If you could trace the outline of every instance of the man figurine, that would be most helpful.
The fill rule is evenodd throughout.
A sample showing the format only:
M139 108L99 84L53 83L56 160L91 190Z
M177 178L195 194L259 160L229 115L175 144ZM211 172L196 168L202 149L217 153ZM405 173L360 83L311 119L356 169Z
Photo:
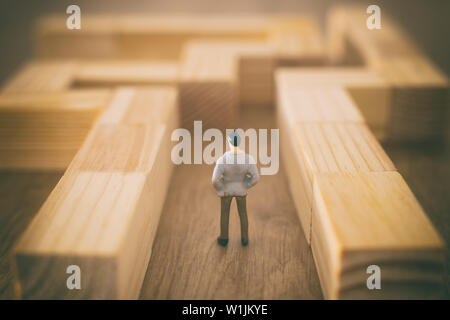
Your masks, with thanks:
M229 216L230 206L233 198L235 196L240 219L241 231L241 241L243 246L247 246L249 241L248 234L248 223L246 207L246 200L247 190L256 184L259 179L258 170L255 161L252 156L246 154L238 148L241 141L239 134L234 130L226 137L231 150L225 153L217 160L212 179L212 183L221 199L220 235L217 240L220 246L227 246L228 242L228 236Z

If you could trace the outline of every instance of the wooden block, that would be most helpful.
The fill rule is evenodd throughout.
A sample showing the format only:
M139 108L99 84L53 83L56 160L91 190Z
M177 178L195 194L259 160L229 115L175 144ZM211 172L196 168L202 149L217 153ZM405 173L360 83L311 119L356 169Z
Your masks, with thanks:
M353 170L395 170L392 164L365 125L364 120L351 97L345 89L339 86L340 83L350 83L361 80L363 89L365 82L372 83L359 71L354 74L311 70L291 72L290 69L281 69L276 73L277 93L277 113L280 130L281 146L283 153L282 158L288 173L289 186L308 242L310 241L312 198L312 184L314 171L333 169L340 171ZM321 157L321 152L325 152L321 167L314 169L315 162L314 157ZM309 147L321 144L324 148L315 153L306 151ZM382 165L377 165L377 159L381 159ZM328 169L327 160L332 161ZM350 161L354 156L357 162ZM367 165L363 163L367 160Z
M73 75L77 68L77 63L71 60L59 61L33 61L24 65L4 86L1 91L5 93L32 92L56 92L69 89L73 80Z
M176 85L178 78L178 64L173 62L119 61L94 61L90 60L79 64L80 65L75 72L73 76L73 87L102 87L106 86L108 87L130 85Z
M305 234L310 238L311 231L312 193L314 176L319 173L328 172L371 172L394 171L395 167L369 130L366 125L357 123L301 123L296 125L294 133L294 147L298 151L297 165L298 169L294 173L300 171L300 175L290 179L303 179L303 188L293 188L293 198L299 197L302 206L298 212Z
M267 18L263 16L242 16L236 17L221 15L199 15L191 14L189 15L122 15L117 17L119 22L116 26L118 43L121 58L132 59L179 60L183 52L185 44L190 41L195 39L208 40L244 40L248 41L263 40L266 38L266 22Z
M35 53L40 58L53 59L58 58L81 59L113 59L119 56L119 50L114 32L114 26L117 22L115 17L108 15L99 15L83 16L82 21L82 28L78 30L71 30L66 27L67 16L59 15L50 15L38 20L36 27L36 40Z
M312 227L312 248L324 295L328 299L347 298L351 299L424 298L437 298L442 292L444 252L444 244L403 179L397 172L360 172L356 173L319 173L314 178L314 203ZM365 272L370 265L378 265L381 269L381 290L369 290L366 285L367 278L371 275Z
M435 140L445 137L445 128L447 119L449 83L447 78L429 61L424 57L415 56L417 57L401 57L388 59L379 64L377 68L381 74L392 88L392 93L390 125L388 129L388 133L391 140L402 141Z
M60 170L66 168L87 136L93 124L98 116L107 105L112 95L111 90L90 90L86 89L55 93L8 93L0 94L0 169L27 169Z
M168 85L176 85L178 80L178 63L172 62L138 61L112 60L107 61L95 60L58 60L54 61L40 60L35 60L23 66L16 74L15 73L2 89L2 92L8 93L43 92L57 92L80 88L129 86Z
M181 15L157 15L139 14L129 15L119 14L117 15L92 15L83 17L83 25L81 30L67 30L65 22L66 16L51 16L41 19L37 28L37 52L39 57L54 58L110 59L141 60L170 60L175 61L179 59L185 43L193 39L224 40L236 39L253 41L267 39L267 16L247 16Z
M177 119L176 92L174 88L155 88L146 90L120 89L117 93L73 161L63 177L42 207L14 249L22 298L67 299L137 299L151 253L152 245L165 197L173 165L170 159L170 141L169 126L174 125L173 117ZM70 265L77 265L81 268L82 290L68 290L66 286L66 268ZM144 117L164 110L165 115L152 118ZM145 97L145 108L142 102Z
M234 48L237 61L239 90L239 103L240 107L267 107L272 108L274 99L274 73L276 66L276 57L272 48L265 42L229 42L230 47Z
M282 90L294 92L300 90L321 90L321 88L337 87L346 92L350 96L353 103L359 109L367 124L379 140L387 140L392 137L389 135L391 123L391 110L393 89L386 79L376 72L371 72L365 68L337 67L324 68L283 68L278 70L277 82L277 86ZM331 115L334 109L331 105L326 113ZM307 112L315 112L311 108Z
M273 48L277 61L277 66L312 66L323 65L326 61L326 52L323 37L320 31L320 28L315 20L306 16L294 15L282 15L273 18L270 24L269 31L269 42Z
M362 59L362 62L372 68L376 67L380 63L387 59L395 57L404 57L413 56L420 53L418 49L398 25L393 22L387 14L383 14L383 27L375 31L368 29L366 25L367 16L366 11L366 7L359 5L346 5L342 6L338 6L330 10L328 14L328 32L329 54L332 61L336 63L344 63L350 61L356 61ZM354 49L350 51L348 46ZM359 57L351 56L358 55Z
M236 58L234 50L225 43L221 42L194 42L186 46L186 51L181 65L179 89L179 93L180 109L183 127L189 129L193 129L193 122L200 119L204 128L216 128L223 129L236 127L237 121L237 95L238 91Z
M363 6L341 6L330 11L328 23L329 27L330 57L336 63L360 60L371 70L378 72L392 89L392 95L389 108L390 114L385 135L388 139L398 141L414 141L442 139L445 135L445 124L448 105L448 97L449 83L447 77L437 69L414 44L402 30L387 16L383 15L383 27L375 32L368 29L365 24L366 15Z

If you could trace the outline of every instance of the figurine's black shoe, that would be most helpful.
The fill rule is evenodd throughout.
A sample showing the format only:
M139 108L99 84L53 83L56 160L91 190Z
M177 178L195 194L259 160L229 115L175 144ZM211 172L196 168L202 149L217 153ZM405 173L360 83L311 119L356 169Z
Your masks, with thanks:
M241 240L242 246L247 246L248 244L248 239L246 239L242 238Z
M219 237L217 239L218 244L224 247L227 246L228 242L228 239L223 239Z

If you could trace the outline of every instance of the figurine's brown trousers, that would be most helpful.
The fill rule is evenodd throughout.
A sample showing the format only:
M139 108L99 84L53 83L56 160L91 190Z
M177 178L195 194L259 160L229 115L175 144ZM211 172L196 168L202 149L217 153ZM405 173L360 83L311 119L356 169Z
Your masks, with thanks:
M220 238L224 239L228 239L229 221L230 206L232 201L233 196L222 196L221 199L221 229ZM241 231L241 238L246 241L248 241L248 222L246 206L246 196L235 196L239 215L240 219Z

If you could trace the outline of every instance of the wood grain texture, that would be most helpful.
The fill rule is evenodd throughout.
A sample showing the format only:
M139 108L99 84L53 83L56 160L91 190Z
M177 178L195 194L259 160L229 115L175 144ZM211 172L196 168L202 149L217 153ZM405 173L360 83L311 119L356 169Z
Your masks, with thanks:
M326 71L281 71L277 74L278 104L278 116L281 130L286 131L282 137L282 147L292 159L285 160L291 189L305 235L311 235L311 244L324 295L328 299L345 298L430 298L442 296L444 277L444 244L414 197L393 164L360 117L349 117L345 110L356 110L355 102L347 96L345 107L330 95L331 90L344 91L336 83L345 83L346 78L334 80L325 76ZM367 279L366 268L372 264L381 265L387 277L387 289L373 294L368 291L365 283ZM397 231L397 225L404 226L406 231ZM352 74L348 79L350 83L358 77ZM423 237L419 237L417 229L422 232ZM358 101L368 101L359 97ZM328 196L323 196L324 188ZM365 231L364 227L373 229Z
M273 48L277 61L277 66L306 66L323 65L326 60L326 53L325 44L318 22L309 17L290 14L292 15L282 15L274 17L269 30L269 42Z
M40 93L6 93L0 94L0 168L6 169L61 170L66 168L87 136L94 122L98 116L107 105L113 93L107 89L101 90L90 90L76 90L68 92Z
M4 93L35 93L58 92L65 91L76 88L79 89L106 87L112 87L132 85L136 86L155 85L175 85L178 80L178 62L142 60L142 61L88 59L90 60L68 59L47 60L41 59L36 59L27 63L18 70L0 90Z
M345 298L393 298L397 297L408 298L434 298L442 296L444 285L443 269L444 253L443 243L421 207L401 176L398 172L340 173L316 174L314 182L314 204L312 219L312 248L325 297L330 299ZM381 268L383 285L382 290L367 291L367 277L366 268L371 265L376 265Z
M448 98L449 86L448 78L441 72L411 40L405 32L386 15L383 16L383 27L373 32L367 28L365 22L366 16L364 7L351 5L349 6L339 6L329 11L328 26L329 57L335 63L342 63L358 60L354 55L360 56L362 61L369 69L378 73L384 78L393 91L391 101L389 105L390 115L387 125L387 134L390 140L407 141L428 140L441 139L445 137L445 123L449 102Z
M174 88L118 89L110 105L103 114L62 178L19 241L14 251L21 296L26 299L39 298L67 299L72 298L109 298L130 299L138 296L150 255L153 241L171 174L172 164L170 160L170 133L177 125L176 92ZM73 263L83 270L82 290L67 290L65 268ZM153 118L143 118L151 114L142 106L141 94L146 98L146 108L159 108L160 116ZM141 119L134 117L136 113L140 115Z
M218 245L216 239L219 234L220 214L220 201L210 183L213 166L203 165L181 165L175 169L156 237L151 260L141 292L141 299L321 299L320 287L309 247L302 232L288 188L283 167L276 175L262 177L260 183L250 190L247 199L247 208L249 223L249 246L243 248L240 243L240 231L235 201L232 202L230 213L230 241L226 249ZM240 125L243 129L252 128L276 128L273 109L248 108L241 111Z
M300 226L282 169L276 176L264 176L258 185L250 191L246 201L249 221L249 246L244 248L240 244L239 220L235 202L232 203L230 214L230 241L227 248L220 247L215 240L219 234L220 201L211 186L210 181L212 166L181 166L175 170L156 238L151 260L141 294L141 299L315 299L321 298L320 288L311 253Z
M31 61L22 66L7 82L1 90L1 92L8 93L39 92L37 93L48 92L56 92L66 90L70 87L73 80L73 74L76 72L78 65L75 61L71 60L57 61Z
M62 176L62 172L46 172L0 171L0 212L0 299L10 299L14 298L13 267L11 263L11 258L13 245L26 228L38 210Z
M206 39L221 39L262 40L267 37L267 22L270 17L261 15L243 16L209 15L193 14L189 15L177 14L168 15L136 14L129 14L103 15L92 15L83 19L83 28L76 34L70 32L65 26L66 17L59 15L45 17L39 21L37 28L37 54L42 57L51 58L65 57L91 59L89 58L123 59L178 60L185 42L195 38Z
M450 209L449 185L450 173L448 164L450 160L450 148L440 145L403 145L394 144L383 146L425 210L428 216L448 245L450 241L450 221L448 213ZM0 299L13 299L13 286L10 255L12 245L24 230L61 177L61 173L4 172L0 173L0 199L1 215L0 232L2 252L0 256L1 273L0 282ZM186 194L182 201L173 200L171 206L176 213L170 215L172 219L165 219L167 211L162 215L161 224L166 226L171 236L160 232L156 234L153 256L158 255L162 263L165 249L170 248L168 258L180 261L169 271L175 274L185 266L197 263L202 255L192 256L187 254L179 255L205 243L204 239L188 241L177 228L186 228L180 223L172 223L173 220L190 219L183 208L189 206L203 207L203 197L192 198ZM307 251L311 249L304 244L304 238L296 216L292 196L291 201L285 203L282 217L289 216L296 230L289 233L295 239L294 244ZM159 291L159 280L170 275L155 277L148 273L142 289L141 298L152 298L157 296L157 292L172 292L174 297L178 295L174 288ZM317 275L308 277L303 273L306 277L298 280L298 285L316 294L310 294L311 298L320 297ZM211 213L208 208L204 207L205 217L210 217L212 226L208 226L213 242L219 227L219 217ZM287 190L286 182L284 174L279 177L271 180L273 191L263 199L270 199L273 192L277 194L277 190ZM288 247L279 247L278 242L282 233L273 236L275 241L265 242L266 247L260 249L272 252L278 250L286 252ZM233 211L231 223L236 241L229 243L239 249L239 233L237 212ZM172 181L184 181L184 176L194 180L194 174L181 167L175 170ZM209 273L204 272L202 276L203 282L198 283L198 293L203 283L212 283L208 280L218 276L215 268ZM244 263L238 265L241 274L251 274L253 265ZM302 262L301 269L308 265L315 269L310 251ZM161 274L168 271L159 271L167 268L151 262L152 274ZM211 190L209 184L206 180L198 190L198 194L204 194ZM252 204L253 212L249 210L250 222L254 224L258 216L253 214L255 206L260 206L256 200ZM189 222L190 235L203 232L195 226L195 222ZM247 289L236 282L224 280L231 285L227 289L236 291L236 287ZM239 261L241 251L235 251L238 256L224 262L225 266ZM288 297L288 288L283 295L287 298L293 298L298 291L293 289ZM219 209L218 200L215 195L210 195L213 204ZM284 276L290 269L298 278L302 273L290 268L284 270ZM222 291L221 295L233 298L233 293ZM207 167L202 174L209 177L210 169ZM214 298L213 289L204 298ZM254 189L253 198L258 199L258 189ZM184 250L177 250L177 244L185 245ZM190 274L186 274L182 281L189 281ZM250 227L256 234L258 229L250 223ZM286 149L281 148L282 157L286 156ZM257 188L264 188L264 183L260 183ZM256 298L262 294L258 293L254 296L247 296ZM447 263L450 263L449 256L447 249ZM160 294L161 300L168 295ZM284 287L296 289L288 284ZM171 183L171 190L177 184ZM184 174L178 179L178 173ZM236 210L234 203L231 210ZM261 287L261 280L256 285ZM249 248L255 244L254 239ZM182 188L174 188L180 192ZM232 278L225 275L224 279ZM166 201L166 207L171 203ZM259 126L268 126L264 123ZM260 239L265 239L263 234ZM299 256L304 254L299 252Z
M192 42L187 45L183 55L180 70L180 80L178 88L179 92L180 112L183 127L187 129L192 129L194 121L201 120L204 128L218 128L222 129L235 127L237 123L238 92L237 65L236 56L234 50L226 43L214 41L214 42L207 41L205 42Z
M355 105L364 120L378 139L384 141L389 139L389 128L391 121L391 105L393 90L382 76L365 68L357 67L329 67L325 68L311 67L301 68L280 68L276 74L276 82L279 98L284 100L283 104L294 105L305 105L307 99L314 104L315 108L290 108L301 115L305 120L320 121L327 119L339 121L355 120L355 115L349 114ZM334 103L324 108L325 103L319 103L333 98ZM326 91L328 97L324 97L325 93ZM306 114L310 117L305 118ZM338 93L335 91L344 91Z

